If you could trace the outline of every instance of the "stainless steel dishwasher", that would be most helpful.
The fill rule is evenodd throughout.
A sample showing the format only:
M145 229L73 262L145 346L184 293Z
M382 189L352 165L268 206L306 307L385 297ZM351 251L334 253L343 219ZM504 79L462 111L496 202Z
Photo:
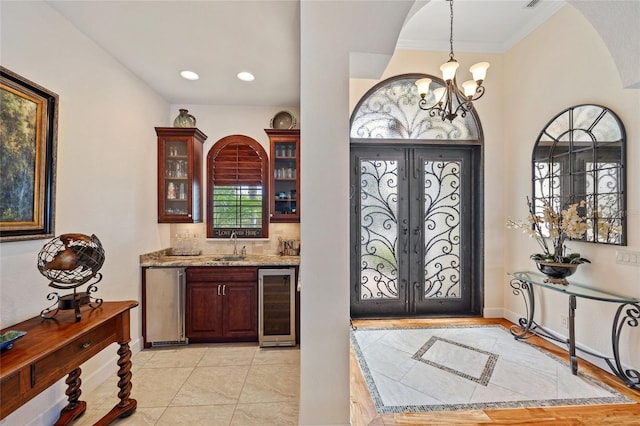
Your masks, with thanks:
M186 277L185 268L167 267L151 267L145 269L145 291L144 298L145 304L146 342L152 346L159 346L187 344L188 340L185 335L185 297Z

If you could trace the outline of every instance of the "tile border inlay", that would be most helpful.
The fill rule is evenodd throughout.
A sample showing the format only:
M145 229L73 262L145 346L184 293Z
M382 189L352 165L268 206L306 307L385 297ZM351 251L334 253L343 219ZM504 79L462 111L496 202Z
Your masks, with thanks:
M499 356L499 355L473 347L457 342L436 336L432 336L411 358L439 369L469 380L487 387L489 382ZM483 354L488 356L488 357L480 377L475 377L471 375L424 358L423 357L430 348L438 341L444 342L449 344L458 346L462 348Z

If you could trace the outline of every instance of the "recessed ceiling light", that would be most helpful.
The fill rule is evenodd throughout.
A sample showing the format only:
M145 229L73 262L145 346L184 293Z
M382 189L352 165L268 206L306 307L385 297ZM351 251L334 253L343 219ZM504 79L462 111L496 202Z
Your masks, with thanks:
M196 73L192 71L186 70L180 72L180 75L184 78L188 80L197 80L199 79L199 75Z
M255 79L254 75L249 72L241 72L237 74L237 78L243 81L252 81Z

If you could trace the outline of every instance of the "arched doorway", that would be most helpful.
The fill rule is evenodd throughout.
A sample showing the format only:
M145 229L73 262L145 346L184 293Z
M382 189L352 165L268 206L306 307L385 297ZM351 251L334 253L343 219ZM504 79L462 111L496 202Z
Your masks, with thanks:
M352 114L350 135L351 197L351 317L462 315L481 315L483 294L482 259L482 130L474 110L450 123L417 108L419 98L414 82L425 75L403 75L383 81L364 95ZM434 81L442 83L437 77L430 76Z

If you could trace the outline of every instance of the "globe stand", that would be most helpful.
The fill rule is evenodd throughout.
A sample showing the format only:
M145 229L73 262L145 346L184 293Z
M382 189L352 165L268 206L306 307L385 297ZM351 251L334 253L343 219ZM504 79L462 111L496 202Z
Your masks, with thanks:
M76 292L77 286L73 288L73 293L61 296L58 292L49 293L46 300L54 300L54 303L41 311L40 316L45 319L52 319L57 315L59 311L70 310L74 310L75 314L75 322L79 322L81 318L80 308L87 305L94 309L102 305L103 299L93 297L90 295L98 290L96 285L102 278L102 274L99 273L95 275L96 281L88 286L86 291L82 292ZM65 289L68 287L63 287L51 282L49 286L60 289Z
M88 305L94 309L102 305L102 299L90 296L98 290L96 284L102 280L102 274L98 272L105 260L104 250L100 241L95 235L89 236L77 233L70 233L54 238L45 244L38 255L38 269L44 276L50 280L49 286L56 289L65 290L73 289L73 293L61 296L58 292L52 292L47 295L47 300L54 301L52 305L42 310L40 316L45 319L53 319L62 310L73 310L76 322L81 321L81 307ZM86 292L78 292L77 287L89 283Z

